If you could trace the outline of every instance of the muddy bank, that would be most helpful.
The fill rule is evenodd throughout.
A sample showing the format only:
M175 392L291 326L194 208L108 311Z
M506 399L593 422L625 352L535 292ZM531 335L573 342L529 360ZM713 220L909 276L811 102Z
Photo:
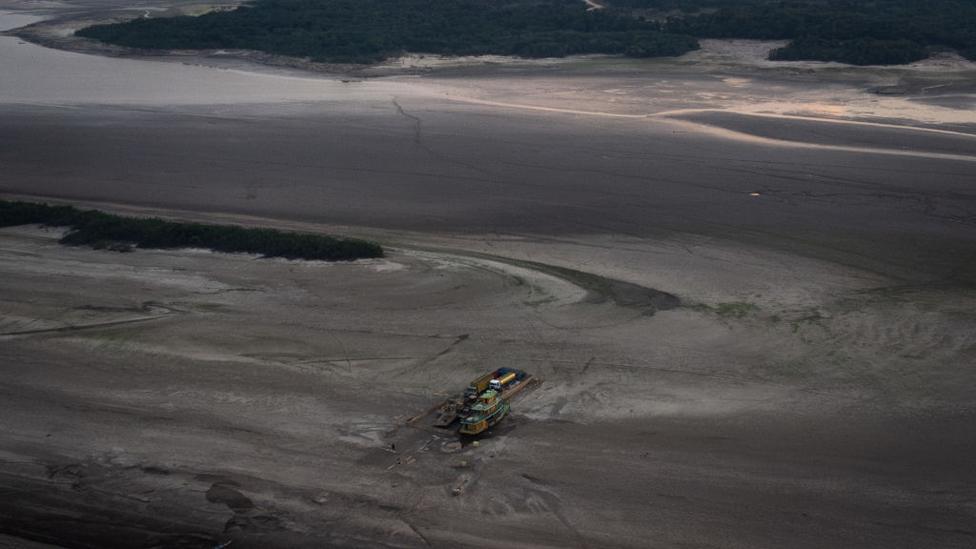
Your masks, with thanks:
M10 334L2 344L3 490L16 496L0 504L0 526L5 535L63 546L171 546L314 547L323 545L393 547L510 545L644 547L647 540L772 548L788 537L796 547L819 547L825 542L856 547L967 546L972 540L968 456L972 450L969 370L959 367L973 351L971 297L947 287L842 292L811 310L793 312L792 305L766 303L760 308L682 307L647 315L615 300L590 300L579 275L525 261L507 267L495 259L416 251L392 252L389 258L345 264L282 261L195 251L139 251L123 254L58 246L54 232L27 227L0 231L1 329ZM452 437L405 423L483 371L514 364L544 378L543 386L516 403L513 416L477 447L444 451ZM142 322L117 322L144 314L147 306L170 312ZM25 332L23 326L83 325L84 329Z
M508 110L398 95L397 105L378 91L374 98L322 100L314 104L168 108L93 108L3 107L4 124L0 132L1 189L6 192L212 212L222 212L395 231L511 235L624 235L640 240L684 235L731 240L836 262L904 280L963 279L972 273L970 221L973 203L969 184L976 164L936 156L876 154L870 151L776 146L675 128L672 122L641 118L618 119ZM806 121L746 118L759 132L768 127L802 133ZM857 141L877 148L894 145L889 129L872 127ZM925 132L895 132L923 149L931 136ZM963 150L972 138L945 138L946 146Z

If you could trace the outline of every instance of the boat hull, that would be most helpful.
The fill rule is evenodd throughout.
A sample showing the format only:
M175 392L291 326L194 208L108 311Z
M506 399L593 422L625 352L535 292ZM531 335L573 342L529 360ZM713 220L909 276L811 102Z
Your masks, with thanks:
M502 420L506 416L510 409L510 405L506 402L502 402L495 413L479 421L470 423L463 421L458 433L464 435L476 435L482 433Z

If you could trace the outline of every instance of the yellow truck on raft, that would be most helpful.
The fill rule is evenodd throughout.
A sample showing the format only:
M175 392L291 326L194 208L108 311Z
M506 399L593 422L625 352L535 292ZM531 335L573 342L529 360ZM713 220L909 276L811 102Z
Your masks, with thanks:
M510 412L512 398L527 388L538 383L537 379L523 371L512 368L500 368L474 379L462 394L448 399L439 407L437 417L434 422L435 427L449 428L456 422L460 423L459 433L463 435L476 435L482 433L502 420Z

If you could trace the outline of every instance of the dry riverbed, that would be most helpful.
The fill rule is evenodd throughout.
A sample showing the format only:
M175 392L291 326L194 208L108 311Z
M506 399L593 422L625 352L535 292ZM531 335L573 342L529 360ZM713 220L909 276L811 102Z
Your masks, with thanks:
M704 302L691 288L679 302L628 302L587 277L482 255L395 249L387 259L336 264L273 260L197 251L115 253L59 246L56 231L26 227L0 230L2 379L3 534L67 546L130 546L205 547L232 540L240 547L353 546L620 546L692 544L752 547L844 545L853 531L880 547L968 547L972 540L971 413L972 299L943 288L872 288L839 272L808 270L810 276L834 282L834 291L803 306L783 295L761 302ZM513 416L477 447L452 448L453 436L406 422L483 371L505 365L523 367L546 381L516 404Z
M976 383L976 218L973 68L947 57L901 69L762 62L768 43L710 42L700 51L672 61L585 58L551 61L405 59L367 71L365 79L297 72L225 54L113 58L45 48L10 35L0 37L0 92L0 196L60 201L117 212L375 238L391 251L386 259L344 263L294 262L192 250L119 253L60 246L55 230L20 226L0 231L0 547L323 547L761 547L972 548L976 535L972 386ZM453 436L407 423L479 374L502 365L526 369L544 380L481 445L456 448ZM144 16L145 7L90 1L39 4L0 0L0 29L48 21L15 34L44 32L56 47L76 48L66 29L89 17Z

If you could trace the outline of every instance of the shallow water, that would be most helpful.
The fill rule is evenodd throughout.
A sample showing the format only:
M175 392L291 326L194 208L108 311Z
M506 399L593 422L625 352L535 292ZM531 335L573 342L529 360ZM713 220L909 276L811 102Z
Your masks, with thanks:
M368 99L389 86L381 82L347 84L335 79L314 76L302 77L198 66L169 61L111 58L51 49L28 43L17 37L0 37L0 67L4 68L0 81L0 103L41 104L184 105L279 102L305 102L326 99ZM0 11L0 30L17 28L43 19L35 16Z
M42 20L43 18L35 15L13 12L0 11L0 32L22 27Z

